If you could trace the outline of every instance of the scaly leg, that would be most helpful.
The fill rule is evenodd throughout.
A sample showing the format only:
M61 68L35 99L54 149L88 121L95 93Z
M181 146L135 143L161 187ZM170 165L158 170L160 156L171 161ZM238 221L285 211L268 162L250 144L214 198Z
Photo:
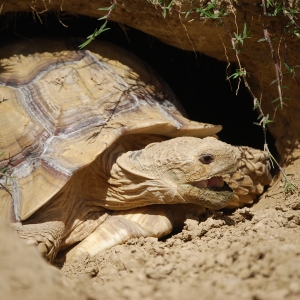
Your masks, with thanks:
M202 214L205 210L202 206L191 204L176 204L174 205L155 205L131 209L126 211L116 211L89 236L66 254L66 261L70 261L78 258L81 254L86 252L93 256L100 252L111 248L116 245L121 244L132 238L145 237L155 237L160 238L171 233L174 228L183 224L187 214L191 213L198 216Z

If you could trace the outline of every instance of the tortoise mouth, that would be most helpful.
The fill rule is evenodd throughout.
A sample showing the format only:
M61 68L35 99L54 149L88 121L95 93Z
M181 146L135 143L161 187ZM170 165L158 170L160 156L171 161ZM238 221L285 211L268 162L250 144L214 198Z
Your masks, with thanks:
M217 176L210 178L210 179L198 181L193 183L194 186L200 189L209 189L215 191L231 191L232 193L232 190L228 185L223 179L221 176Z
M223 185L224 186L219 187L215 186L207 186L207 189L218 192L231 192L229 193L233 195L233 191L225 181Z
M200 189L206 188L214 190L219 190L224 188L228 189L229 187L226 182L225 182L221 176L216 176L205 180L201 180L196 182L193 182L193 186L194 186Z
M232 198L234 194L233 191L220 175L209 179L196 182L193 183L193 186L199 190L199 197L196 202L200 204L204 207L210 209L215 210L224 208L227 204Z
M181 192L186 201L186 202L190 202L198 204L206 208L214 210L224 208L234 195L233 191L218 173L218 176L210 177L212 178L192 182L182 185Z

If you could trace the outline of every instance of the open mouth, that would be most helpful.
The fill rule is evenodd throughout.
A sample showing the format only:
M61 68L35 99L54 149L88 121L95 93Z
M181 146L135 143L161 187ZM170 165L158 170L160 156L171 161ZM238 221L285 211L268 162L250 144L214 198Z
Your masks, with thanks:
M217 191L224 191L222 190L233 191L223 179L221 176L216 176L218 177L213 177L209 179L196 182L193 185L198 188L202 188L200 189L206 188Z

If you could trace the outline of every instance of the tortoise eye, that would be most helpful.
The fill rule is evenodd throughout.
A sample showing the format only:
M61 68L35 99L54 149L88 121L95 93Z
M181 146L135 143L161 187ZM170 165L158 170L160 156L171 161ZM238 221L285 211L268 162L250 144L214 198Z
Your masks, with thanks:
M199 159L201 163L205 164L209 164L213 162L214 160L214 156L209 154L203 154L205 155L201 155Z

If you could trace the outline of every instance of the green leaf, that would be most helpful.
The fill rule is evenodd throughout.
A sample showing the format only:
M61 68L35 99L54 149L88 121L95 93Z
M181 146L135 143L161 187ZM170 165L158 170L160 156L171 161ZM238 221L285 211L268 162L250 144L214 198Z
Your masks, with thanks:
M245 22L244 25L243 36L247 36L247 27Z
M170 9L173 4L174 0L172 0L168 6L166 7L169 9L170 11Z
M232 78L236 79L236 78L240 76L236 73L235 73L233 74L228 77L227 78L228 81L231 77Z
M102 30L101 33L111 29L112 28L106 28ZM99 32L99 34L100 34L100 33Z
M77 47L81 50L89 44L93 39L90 39L88 40L82 44Z
M111 8L111 6L109 7L98 8L98 10L104 10L102 11L108 10L112 9Z
M292 193L299 188L298 187L298 186L291 183L286 182L285 188L284 191L286 193L292 192Z
M272 6L273 6L273 0L267 0L267 7Z
M113 10L114 8L117 4L117 2L114 2L110 7L98 8L98 10Z
M264 38L259 39L257 42L262 42L267 40Z
M290 98L284 98L279 97L275 98L272 102L272 103L276 102L281 99L283 100L287 100ZM283 104L284 104L284 103L283 102Z
M88 40L82 44L78 46L80 50L84 48L85 47L99 35L103 32L108 30L111 28L105 28L106 24L107 26L107 21L105 21L101 27L100 26L99 30L95 29L94 33L86 38L88 39Z
M271 102L273 103L281 99L281 97L278 97L276 98Z
M163 9L163 17L166 18L166 9Z
M102 20L107 18L109 16L107 15L106 15L102 17L97 20Z
M99 31L103 30L106 26L107 22L106 20L99 29Z
M275 79L269 84L271 85L275 83L276 81L277 83L277 79Z
M2 171L0 172L5 173L7 171L8 167L6 167L0 170Z
M195 9L192 9L190 10L186 13L185 18L189 17L187 16Z
M284 63L284 64L286 68L289 72L294 73L294 70L286 63Z
M266 124L267 124L275 121L272 120L267 120L263 123Z

